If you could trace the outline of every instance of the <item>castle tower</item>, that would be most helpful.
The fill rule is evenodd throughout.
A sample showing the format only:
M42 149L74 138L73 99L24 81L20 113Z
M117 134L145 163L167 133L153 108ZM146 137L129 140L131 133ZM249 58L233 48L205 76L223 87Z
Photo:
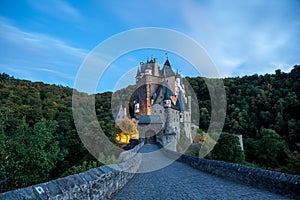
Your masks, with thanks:
M191 98L189 95L187 98L187 107L183 112L183 121L182 125L183 125L181 129L183 131L187 138L189 138L191 143L193 142L193 140L191 132Z
M154 60L147 61L146 63L141 62L137 74L136 83L138 88L137 91L139 95L139 101L140 105L142 105L140 108L140 115L150 115L151 113L151 106L153 102L152 94L155 92L162 81L162 79L160 75L160 71L157 58L154 58Z
M136 78L137 90L137 95L139 99L139 105L141 105L139 108L139 116L143 114L147 114L147 115L151 114L150 103L151 105L151 95L150 82L152 74L152 69L150 64L148 60L147 63L145 63L141 62L138 70L141 70L137 73L139 74L138 78Z
M140 129L140 135L144 135L148 139L145 123L150 123L148 119L155 119L159 117L162 128L160 132L155 132L157 135L157 139L167 148L176 151L178 146L179 150L182 140L187 141L186 138L191 139L191 101L190 97L186 98L183 81L178 71L175 74L168 59L167 58L162 68L159 67L157 57L149 61L148 59L146 63L141 62L136 77L137 93L134 105L135 105L135 117L138 122Z
M153 71L153 75L157 77L159 77L159 72L158 59L156 58L154 58Z

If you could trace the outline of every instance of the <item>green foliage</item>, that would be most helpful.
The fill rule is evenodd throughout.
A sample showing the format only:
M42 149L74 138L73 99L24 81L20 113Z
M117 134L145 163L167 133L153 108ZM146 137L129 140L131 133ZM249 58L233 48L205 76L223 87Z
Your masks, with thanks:
M29 127L24 118L23 118L13 137L5 136L2 131L1 138L6 143L2 146L1 153L1 166L4 166L1 171L1 177L9 177L13 182L12 187L23 187L35 183L47 180L50 174L49 172L55 167L57 162L62 160L67 151L60 149L59 142L55 140L54 136L57 126L57 121L48 121L42 120L39 122L35 123L33 128Z
M87 170L101 166L101 165L102 164L97 161L82 161L84 162L80 165L71 167L71 168L64 173L63 172L62 177L64 177L72 174L76 174L87 171Z
M296 166L292 164L299 155L300 147L300 117L299 113L300 107L300 66L296 64L290 73L284 73L279 70L274 74L257 75L229 78L225 78L224 82L226 94L227 106L225 122L223 131L235 134L239 134L243 135L244 141L244 146L246 162L263 167L270 165L269 168L286 171L293 173L299 173ZM194 78L187 77L187 79L197 95L200 111L200 117L199 128L206 132L208 128L211 112L210 98L204 79L200 77ZM270 134L264 129L272 129L280 136L273 140L279 140L279 144L275 149L270 148L269 150L263 149L268 147L266 141ZM266 164L269 155L274 149L275 159L272 154L273 161L269 164ZM277 147L281 150L277 154ZM287 147L283 152L283 146ZM261 143L264 143L262 147Z
M82 170L91 164L83 164L84 160L88 163L96 161L88 158L92 157L82 144L75 127L72 114L72 88L46 84L39 82L34 83L29 81L15 79L6 74L0 74L0 178L0 192L26 186L60 177L68 171L72 171L73 166L77 166L76 172ZM109 92L95 95L96 105L95 107L97 116L103 130L113 143L115 141L116 131L110 108L111 97L112 93ZM89 94L82 94L87 96ZM82 165L84 167L77 167Z
M237 136L232 134L226 133L222 133L219 139L213 149L208 156L208 158L230 162L243 164L245 161L245 156L240 146L239 140Z
M199 126L206 130L208 129L210 120L210 115L207 108L203 107L205 108L201 108L200 111L200 120L201 118Z
M287 151L288 151L286 143L280 136L280 135L276 133L277 132L271 129L263 129L262 132L263 137L260 140L256 141L259 148L257 148L257 153L258 161L257 161L260 165L264 166L268 169L270 167L274 169L275 168L280 165L279 164L279 163L284 164L287 158Z

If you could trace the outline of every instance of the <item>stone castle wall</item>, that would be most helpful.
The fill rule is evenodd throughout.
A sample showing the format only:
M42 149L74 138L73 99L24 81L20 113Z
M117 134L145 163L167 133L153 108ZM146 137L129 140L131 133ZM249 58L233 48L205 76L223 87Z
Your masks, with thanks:
M166 125L165 132L170 133L174 132L175 134L176 132L177 138L180 134L180 124L179 122L180 118L179 111L175 110L176 109L167 108L166 110L165 108L166 121Z
M178 161L186 163L197 169L229 179L248 185L255 187L264 189L290 197L296 199L300 199L300 176L293 175L277 172L262 169L258 168L254 168L238 164L220 161L203 159L185 155L163 148L162 151L166 156L173 159L177 159Z
M62 178L24 188L19 189L0 194L0 199L3 200L20 199L33 200L35 199L60 200L79 199L77 200L88 199L110 199L114 193L115 193L119 190L132 178L139 167L141 162L141 156L135 153L141 148L143 144L143 142L131 150L122 153L119 158L120 161L125 161L118 164L103 166L96 168L77 174L72 175Z
M190 141L192 143L193 138L191 132L191 113L188 111L183 111L182 116L183 114L183 122L181 124L181 135L185 135Z

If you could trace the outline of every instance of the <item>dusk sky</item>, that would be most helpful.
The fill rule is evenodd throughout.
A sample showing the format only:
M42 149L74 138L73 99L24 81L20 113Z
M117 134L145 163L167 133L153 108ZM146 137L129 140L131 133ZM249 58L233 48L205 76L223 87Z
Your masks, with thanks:
M273 73L277 68L288 73L295 64L300 64L300 1L295 0L251 1L223 1L215 0L194 1L190 0L182 1L161 0L147 1L116 0L112 1L70 1L54 0L50 1L28 0L0 0L0 73L5 72L17 78L73 87L77 72L86 57L97 45L115 34L134 28L151 27L158 27L172 29L187 35L204 47L216 66L221 77L241 76L245 75ZM138 65L140 61L145 61L153 56L158 58L161 65L165 60L164 52L149 49L139 52L134 52L124 56L115 62L108 71L108 78L101 82L97 92L113 90L120 77ZM168 56L173 67L181 72L183 76L201 76L191 70L189 65L170 53Z

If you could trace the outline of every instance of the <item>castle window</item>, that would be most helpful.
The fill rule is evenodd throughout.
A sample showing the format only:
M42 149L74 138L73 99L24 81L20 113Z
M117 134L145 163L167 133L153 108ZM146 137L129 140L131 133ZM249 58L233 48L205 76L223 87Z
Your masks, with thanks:
M160 110L160 113L162 113L162 110Z

